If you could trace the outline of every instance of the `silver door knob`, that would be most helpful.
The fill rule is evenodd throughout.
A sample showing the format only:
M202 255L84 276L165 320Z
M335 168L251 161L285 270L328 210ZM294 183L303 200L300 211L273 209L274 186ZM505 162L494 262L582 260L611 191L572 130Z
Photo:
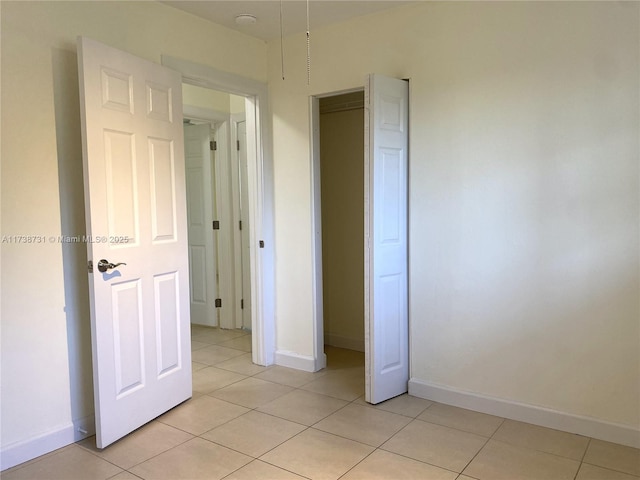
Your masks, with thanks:
M105 259L101 259L98 263L97 267L99 271L103 273L108 271L109 270L117 267L121 265L126 265L126 263L120 263L114 264Z

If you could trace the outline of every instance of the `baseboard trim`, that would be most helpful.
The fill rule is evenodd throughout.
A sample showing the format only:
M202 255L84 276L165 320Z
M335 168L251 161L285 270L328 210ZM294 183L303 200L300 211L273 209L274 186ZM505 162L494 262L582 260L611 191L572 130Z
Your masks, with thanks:
M418 397L454 406L537 425L595 438L636 448L640 448L640 431L629 426L601 420L589 417L575 415L551 409L483 395L476 393L463 391L440 385L430 383L412 378L409 382L409 394Z
M310 356L301 355L294 352L278 350L275 354L275 364L281 366L292 368L309 372L314 372L326 367L326 356L324 353L320 355L320 358L314 360L314 357Z
M32 438L18 442L2 447L0 454L0 470L5 470L35 458L66 446L95 434L95 417L92 415L74 421L70 424L64 425L58 428Z
M362 352L366 351L365 350L364 338L356 339L342 336L338 335L328 334L324 334L324 343L331 346Z

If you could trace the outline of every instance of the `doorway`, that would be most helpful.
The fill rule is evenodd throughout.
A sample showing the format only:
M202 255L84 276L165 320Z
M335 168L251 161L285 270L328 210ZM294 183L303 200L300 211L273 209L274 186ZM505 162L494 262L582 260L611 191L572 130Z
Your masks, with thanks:
M181 73L183 83L237 95L244 98L245 106L247 138L247 160L248 206L247 211L251 228L249 232L249 263L251 283L251 302L252 362L258 365L270 365L274 363L275 351L275 258L273 196L273 165L270 134L271 124L267 107L268 92L266 84L207 66L162 54L162 64Z
M248 194L245 98L239 96L193 85L183 84L183 103L187 192L191 324L228 329L240 329L251 330L250 291L251 284L248 249L248 239L251 226L247 212Z
M409 378L408 262L408 179L409 141L409 81L371 73L366 78L364 90L364 133L363 192L357 204L363 205L363 235L355 233L363 246L364 254L363 294L364 328L365 401L375 404L406 392ZM321 103L332 102L323 99L362 91L362 88L310 97L312 154L312 219L314 234L312 238L314 310L313 314L314 338L314 356L317 364L326 364L324 294L323 284L324 266L323 255L329 250L323 247L324 202L332 193L323 193L322 183L321 138ZM333 98L338 103L349 109L349 100ZM347 210L350 205L342 203L340 210ZM344 230L341 236L344 244ZM343 139L337 144L345 144Z
M219 385L219 368L244 371L252 368L252 347L250 302L245 300L249 296L251 282L246 240L251 227L247 211L248 196L245 98L228 93L183 83L182 88L185 148L189 259L192 367L193 390L195 394L206 394Z
M358 91L319 98L320 154L322 248L323 324L324 344L329 364L332 363L331 353L336 354L336 348L364 353L364 244L362 240L364 233L364 91Z

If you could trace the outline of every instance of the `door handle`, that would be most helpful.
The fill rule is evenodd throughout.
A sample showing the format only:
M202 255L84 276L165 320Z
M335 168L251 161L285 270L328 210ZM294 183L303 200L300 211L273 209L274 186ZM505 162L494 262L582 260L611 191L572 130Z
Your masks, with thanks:
M126 265L126 263L120 263L114 264L109 262L105 259L101 259L98 263L97 267L99 271L103 273L108 271L109 270L117 267L121 265Z

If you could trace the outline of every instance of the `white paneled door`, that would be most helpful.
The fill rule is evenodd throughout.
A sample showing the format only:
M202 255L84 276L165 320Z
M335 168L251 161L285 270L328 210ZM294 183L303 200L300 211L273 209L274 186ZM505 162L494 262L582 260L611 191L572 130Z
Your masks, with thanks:
M365 90L365 327L366 401L375 404L406 392L408 388L409 372L408 299L408 244L407 240L408 186L408 82L379 75L369 75Z
M213 228L214 215L213 174L211 154L211 124L201 124L199 125L185 125L184 129L188 223L190 290L190 304L191 322L202 325L218 326L215 302L217 291L216 277L217 267L215 243L215 232Z
M182 113L181 78L179 73L86 38L79 38L78 43L88 256L92 266L89 275L97 447L103 448L192 396L189 309L187 224Z

